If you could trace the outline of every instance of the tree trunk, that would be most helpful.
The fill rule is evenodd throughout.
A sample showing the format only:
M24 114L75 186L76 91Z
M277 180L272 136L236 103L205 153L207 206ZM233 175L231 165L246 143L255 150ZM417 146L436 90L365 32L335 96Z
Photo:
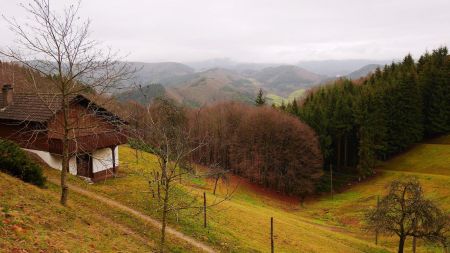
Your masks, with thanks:
M348 140L347 133L344 138L344 167L345 169L348 165Z
M412 252L415 253L416 253L416 238L414 235L413 239Z
M66 103L66 99L63 95L62 103L63 123L63 135L62 144L63 148L62 153L62 161L61 180L60 185L61 183L61 197L60 202L64 207L67 203L68 195L68 187L66 181L67 175L68 170L69 172L69 133L68 110L68 106Z
M148 181L149 185L150 191L152 195L152 198L155 198L155 192L153 186L153 184L151 180Z
M162 219L161 235L160 248L160 252L162 253L164 252L165 240L166 227L168 210L169 191L169 186L166 180L164 196L163 208Z
M217 175L215 182L213 193L213 195L216 195L216 191L219 178Z
M161 175L161 185L163 186L164 194L163 205L162 224L161 231L160 252L163 253L164 251L165 241L165 237L167 218L168 211L169 191L169 183L170 183L167 177L167 163L165 160L162 168Z
M203 208L204 228L208 227L207 226L207 222L206 207L207 206L206 199L206 194L204 191L203 195L204 201Z
M135 151L136 163L139 164L138 153L138 148L136 147Z
M404 249L404 245L405 241L406 238L403 236L401 236L400 239L398 249L398 253L403 253Z
M156 183L157 181L157 193L158 201L162 200L161 199L160 184L161 186L161 178L159 177L159 173L158 171L156 176L157 178Z
M331 163L330 165L330 193L332 201L334 197L333 194L333 167Z
M337 153L337 169L340 170L341 168L341 137L338 138Z
M69 161L67 153L67 151L63 151L62 167L61 174L61 183L60 181L61 187L61 197L60 202L64 207L67 203L68 195L68 187L66 183L67 171L68 173L69 167ZM64 144L62 145L65 147L68 145ZM63 150L66 150L66 148L63 148Z
M117 176L116 166L115 159L116 161L115 156L115 146L111 148L112 154L113 171L114 177Z

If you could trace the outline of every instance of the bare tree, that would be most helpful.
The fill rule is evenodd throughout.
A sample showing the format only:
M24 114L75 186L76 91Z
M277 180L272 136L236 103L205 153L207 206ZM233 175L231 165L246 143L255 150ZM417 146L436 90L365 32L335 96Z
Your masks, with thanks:
M224 183L228 183L229 179L229 171L224 169L219 165L218 164L214 164L209 166L210 171L207 176L212 179L214 180L213 195L216 195L216 192L219 180L220 180Z
M142 118L141 127L134 136L139 143L140 148L156 155L158 162L158 169L150 169L150 177L146 177L150 184L152 196L157 192L159 206L161 207L162 223L160 245L160 252L164 251L166 237L166 230L169 214L174 213L178 216L179 211L184 210L191 209L199 214L204 211L205 206L200 201L203 195L193 190L180 197L174 193L181 184L181 178L190 175L198 177L208 177L210 173L203 175L196 174L195 170L190 166L190 158L191 154L201 147L204 143L193 137L191 126L186 115L185 109L177 105L173 101L166 99L156 99L146 110L148 115ZM232 192L228 192L219 198L217 198L209 203L208 207L216 205L230 198ZM143 132L147 133L144 138ZM186 190L186 186L182 189Z
M69 144L77 141L76 130L80 129L79 122L71 120L71 101L76 94L88 93L97 95L110 92L116 85L129 78L132 73L126 65L120 62L117 53L110 50L104 50L100 48L100 44L94 40L90 39L90 20L81 20L78 14L80 5L79 1L67 7L62 12L58 12L52 8L49 0L34 0L27 4L20 4L28 15L28 20L21 24L13 18L4 18L10 25L11 29L16 35L16 46L0 50L0 54L12 61L19 63L29 69L31 87L36 96L41 96L43 92L41 83L36 81L37 77L45 77L50 85L50 91L53 96L43 96L42 100L48 104L49 109L54 109L54 103L60 103L61 119L57 122L60 124L62 145L61 196L60 204L67 205L68 187L66 183L66 177L69 170L69 161L71 154ZM92 106L96 112L99 106ZM85 132L93 129L84 129ZM95 125L88 128L96 128Z
M376 231L390 235L397 235L399 239L398 253L403 253L405 242L408 236L418 239L423 239L430 242L441 243L444 247L448 245L449 231L449 217L436 206L432 201L424 199L422 188L416 177L408 177L403 179L394 181L390 184L388 195L382 198L377 209L370 210L367 214L367 225L369 230Z

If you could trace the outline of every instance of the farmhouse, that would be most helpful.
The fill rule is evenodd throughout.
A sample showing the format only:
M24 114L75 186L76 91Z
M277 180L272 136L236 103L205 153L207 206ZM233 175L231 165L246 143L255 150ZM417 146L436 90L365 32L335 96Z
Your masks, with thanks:
M125 122L113 113L96 104L85 95L74 95L69 98L70 103L68 122L70 127L69 136L70 173L79 176L89 178L94 182L108 178L116 175L119 167L118 145L125 143L127 140L122 129ZM61 157L63 150L62 140L63 134L62 96L53 94L14 93L11 85L5 83L2 87L2 96L0 96L0 137L14 141L23 148L37 155L51 167L61 170Z

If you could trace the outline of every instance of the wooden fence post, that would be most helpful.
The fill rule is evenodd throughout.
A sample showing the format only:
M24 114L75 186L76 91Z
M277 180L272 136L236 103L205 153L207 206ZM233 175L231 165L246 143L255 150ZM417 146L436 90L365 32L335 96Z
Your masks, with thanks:
M331 197L332 201L334 199L333 192L333 173L332 164L330 164L330 189Z
M273 231L273 217L271 217L271 222L270 220L271 224L271 228L270 230L271 238L271 253L274 253L274 246Z
M157 191L158 201L162 200L161 199L161 195L160 186L161 181L159 176L159 172L157 172L156 174L157 182L156 180L157 184Z
M378 242L378 228L375 232L375 243L377 246ZM379 195L377 195L377 211L379 207Z
M207 226L207 222L206 211L206 205L207 207L206 202L206 194L204 191L203 195L204 199L203 207L204 219L204 228L208 227Z

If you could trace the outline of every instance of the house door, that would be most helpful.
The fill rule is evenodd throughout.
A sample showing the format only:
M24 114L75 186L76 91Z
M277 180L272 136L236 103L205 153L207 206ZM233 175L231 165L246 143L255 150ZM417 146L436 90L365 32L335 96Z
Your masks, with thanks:
M88 177L92 177L92 157L88 154L78 154L77 157L77 175L79 176Z

